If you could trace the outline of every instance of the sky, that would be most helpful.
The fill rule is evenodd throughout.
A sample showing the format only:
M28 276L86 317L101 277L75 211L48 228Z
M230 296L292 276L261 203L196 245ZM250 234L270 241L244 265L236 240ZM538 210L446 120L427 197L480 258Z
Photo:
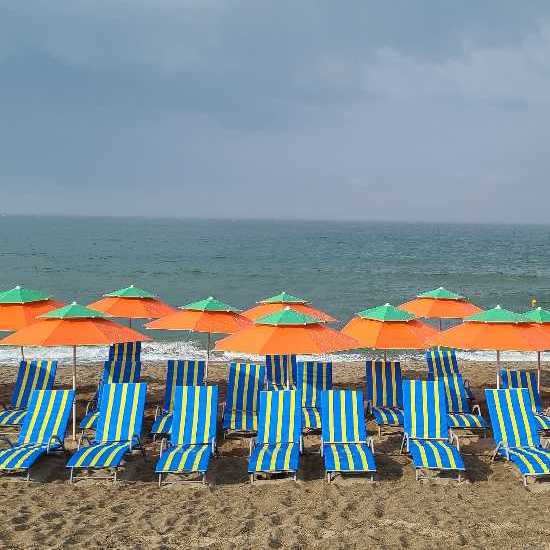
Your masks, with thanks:
M0 212L10 214L52 214L351 220L547 223L550 195L550 1L466 0L459 2L419 1L235 0L0 0Z

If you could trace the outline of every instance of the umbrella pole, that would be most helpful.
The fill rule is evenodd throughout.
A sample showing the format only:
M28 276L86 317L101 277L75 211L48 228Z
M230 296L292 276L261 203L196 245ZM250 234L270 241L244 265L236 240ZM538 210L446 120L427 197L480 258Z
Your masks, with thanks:
M21 351L21 356L23 361L25 361L24 349L22 345L20 349Z
M72 430L73 440L76 440L76 346L73 346L73 362L72 383L73 389L75 392L75 398L73 402L72 419Z
M208 377L208 370L210 354L211 338L211 334L212 333L208 332L207 345L206 355L205 376L205 382L207 381Z
M383 355L384 359L384 363L388 362L387 361L387 352L388 351L384 350L384 354Z
M538 367L537 379L539 394L541 391L541 353L539 350L537 353Z
M133 319L129 318L129 328L132 328L132 320Z
M497 362L497 375L496 373L497 379L497 389L501 388L500 387L500 351L498 351L496 352Z
M439 330L442 331L442 320L443 319L439 318Z

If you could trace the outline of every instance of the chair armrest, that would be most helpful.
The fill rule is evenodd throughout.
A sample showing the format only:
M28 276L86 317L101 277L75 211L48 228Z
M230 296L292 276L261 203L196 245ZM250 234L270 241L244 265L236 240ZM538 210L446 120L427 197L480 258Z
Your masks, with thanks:
M453 439L456 443L456 447L459 452L460 450L460 444L459 439L455 432L451 429L449 431L449 438L451 446L453 443Z
M4 435L0 435L0 439L1 441L5 441L10 447L13 447L14 445L10 439L6 436Z
M60 437L56 435L53 435L48 442L47 449L47 453L48 455L53 445L51 444L55 444L57 443L64 451L65 449L64 444Z
M158 417L160 412L161 412L161 406L159 405L157 405L155 409L154 420L157 420Z
M215 438L212 438L211 443L211 450L213 455L215 455L217 451L217 446Z
M299 451L301 455L303 452L303 445L304 447L303 440L303 435L300 435L299 442Z
M466 388L470 389L471 385L469 380L467 379L463 379L463 383Z
M323 457L323 450L324 442L322 436L320 439L320 446L319 453L320 451L320 456Z
M480 405L478 404L472 406L472 414L477 414L478 416L482 416L481 415Z
M166 442L165 438L162 438L161 441L159 454L159 458L161 457L165 449L165 442Z
M374 455L374 439L372 436L367 438L366 443L371 449L372 454Z
M550 449L550 438L548 439L546 439L543 445L542 445L544 449Z
M249 456L251 456L253 448L256 442L256 438L254 437L253 436L250 440L249 445Z
M83 442L85 442L89 445L91 445L93 443L93 439L91 437L81 434L78 440L77 449L78 451L81 447Z
M96 410L97 408L97 399L93 399L89 401L88 401L86 405L85 414L86 415L90 412L90 408L95 404Z

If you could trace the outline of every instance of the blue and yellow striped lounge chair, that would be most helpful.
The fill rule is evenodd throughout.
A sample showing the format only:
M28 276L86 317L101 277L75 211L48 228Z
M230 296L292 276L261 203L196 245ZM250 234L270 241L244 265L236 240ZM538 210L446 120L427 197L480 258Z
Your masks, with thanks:
M161 444L160 456L155 469L159 477L159 488L162 484L164 474L199 474L199 479L186 481L206 483L206 474L211 456L216 452L216 423L218 403L218 386L178 386L175 391L174 398L174 407L172 427L169 445L165 448L165 439Z
M302 417L301 406L302 400L301 393L296 390L282 390L278 391L260 391L260 398L258 422L258 434L256 438L251 439L248 467L251 484L255 481L259 475L268 476L274 474L287 473L292 474L294 481L299 465L299 460L302 449Z
M538 375L536 371L532 370L521 370L501 369L500 374L503 389L514 388L524 388L528 390L533 412L539 431L545 431L550 430L550 409L543 410L541 397L538 386Z
M28 403L31 395L34 390L50 390L54 387L57 365L57 361L43 360L24 360L20 362L16 381L9 405L2 403L0 414L0 427L12 427L21 425L25 416Z
M141 362L141 342L128 342L124 343L114 344L110 346L109 351L108 361L115 362L125 362L129 361L134 362Z
M257 433L258 419L259 394L265 383L265 366L248 363L231 363L229 369L226 398L223 408L222 417L222 429L225 435L230 432L242 434Z
M141 450L144 457L145 453L141 441L141 434L147 387L146 383L117 383L104 385L101 394L99 406L99 416L94 439L81 436L77 450L71 457L67 464L70 471L70 482L77 478L73 475L75 469L110 469L115 470L113 480L116 481L118 468L125 455L135 449Z
M436 381L410 380L403 380L404 429L404 436L401 448L402 453L405 446L407 452L411 454L416 471L416 480L420 478L422 471L429 470L458 471L458 481L461 482L461 472L465 470L464 462L459 452L459 442L455 434L449 430L446 404L442 384ZM451 444L456 441L456 447Z
M402 394L402 375L399 361L374 361L370 360L366 362L366 395L368 412L372 415L378 427L378 436L381 437L382 427L385 426L395 428L399 428L403 426Z
M11 446L0 450L0 472L10 472L27 471L26 479L30 482L31 468L42 455L60 451L64 451L64 438L75 395L74 390L33 390L28 403L28 408L16 444L12 444L6 436L0 437Z
M101 379L97 388L96 394L92 400L87 403L85 414L79 425L83 433L87 430L95 430L99 413L99 403L102 389L104 384L121 383L136 383L140 381L141 371L141 363L130 359L124 362L105 361Z
M282 390L292 388L294 384L293 376L296 371L296 355L265 355L266 373L266 390Z
M468 430L475 431L482 430L485 437L488 427L487 421L482 417L479 405L470 406L470 404L461 374L460 373L449 377L442 377L438 379L443 386L448 414L447 415L448 425L451 430Z
M460 371L456 354L456 350L443 348L430 348L425 354L428 370L428 380L436 380L442 377L451 377L456 374L460 374ZM475 400L475 398L470 388L468 380L464 380L464 384L468 399Z
M368 473L373 481L376 468L373 440L367 436L365 424L363 404L363 392L352 390L329 390L322 393L322 426L321 453L324 459L327 481L331 483L332 475L338 473Z
M296 388L302 392L302 427L304 431L313 431L321 429L321 391L332 389L332 362L308 361L306 362L297 362L296 367L296 374L294 378Z
M162 407L156 406L154 421L151 430L154 439L159 435L166 435L170 433L172 420L172 414L176 387L181 386L188 386L203 385L205 381L206 366L205 361L187 360L168 360L167 365L167 372L164 399Z
M528 477L538 477L550 475L550 452L542 447L538 432L538 427L533 412L528 389L523 388L515 389L486 389L485 393L494 439L497 445L493 457L493 462L498 455L513 463L518 467L526 486Z

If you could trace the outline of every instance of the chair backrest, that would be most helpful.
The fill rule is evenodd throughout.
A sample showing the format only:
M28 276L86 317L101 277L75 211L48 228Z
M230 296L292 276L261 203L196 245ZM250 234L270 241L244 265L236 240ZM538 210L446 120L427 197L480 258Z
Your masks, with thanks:
M97 424L95 440L100 442L115 441L131 441L135 435L139 436L141 434L147 387L146 383L117 383L113 384L103 384L99 404L99 416Z
M265 355L266 371L266 382L272 384L280 386L284 386L286 383L293 384L293 377L296 371L296 355Z
M109 356L107 360L117 362L125 362L129 360L137 362L141 360L140 353L141 355L141 342L128 342L124 343L120 343L111 345L109 349Z
M101 381L102 384L122 383L136 383L140 381L141 369L141 362L130 360L124 361L105 361Z
M299 442L302 431L302 411L301 404L302 400L301 393L296 390L282 390L280 391L261 391L258 418L258 428L257 441L260 443L282 443Z
M203 385L205 376L206 366L205 361L189 360L168 360L167 365L167 373L163 409L169 411L173 410L174 399L176 387L181 386L188 386Z
M342 443L365 442L367 439L367 435L364 416L363 392L354 390L327 390L322 393L321 419L323 443Z
M428 368L428 380L435 380L441 377L448 377L460 373L455 349L437 348L432 348L426 351L425 355Z
M264 385L265 377L265 368L263 365L247 363L231 363L229 368L226 398L226 410L235 411L242 411L257 414L259 403L259 394Z
M447 439L448 433L447 408L442 383L435 381L413 380L403 380L404 432L412 439Z
M311 361L303 362L296 362L296 371L294 381L296 387L302 394L302 407L309 408L321 407L321 391L332 389L332 362Z
M170 439L172 444L176 445L191 444L207 444L215 438L218 401L218 386L194 386L180 386L176 387L174 399L174 409Z
M366 362L366 399L373 407L393 407L402 408L402 375L399 361L374 361L370 360Z
M471 409L463 379L461 374L457 374L447 377L441 377L437 380L442 384L444 392L447 409L448 413L470 413Z
M31 395L34 390L52 390L55 380L57 365L57 361L53 360L21 360L19 367L17 377L10 404L13 409L26 409Z
M532 410L528 388L514 388L512 389L485 389L486 401L491 422L494 440L498 443L503 443L511 448L540 446L540 440L537 429L537 423Z
M31 395L28 405L27 413L24 419L18 439L18 444L42 444L47 445L51 438L55 436L63 441L75 396L74 390L34 390Z
M537 371L531 370L523 370L501 369L500 374L503 389L514 388L524 388L528 390L532 406L534 412L542 412L542 403L540 393L538 387L538 376Z

